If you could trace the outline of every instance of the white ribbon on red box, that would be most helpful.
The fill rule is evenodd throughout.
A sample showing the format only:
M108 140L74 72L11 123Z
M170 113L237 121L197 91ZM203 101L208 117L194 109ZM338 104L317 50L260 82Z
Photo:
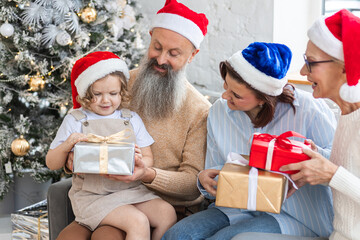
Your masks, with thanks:
M273 159L273 155L276 141L279 141L277 142L282 143L283 146L291 147L291 142L286 138L293 137L305 138L304 136L294 131L288 131L278 136L268 134L260 133L254 133L254 136L256 136L260 135L265 137L266 138L271 138L271 140L269 142L267 153L265 168L266 170L271 171L271 168ZM310 148L310 147L305 145L304 147L306 147ZM306 140L304 143L305 144Z

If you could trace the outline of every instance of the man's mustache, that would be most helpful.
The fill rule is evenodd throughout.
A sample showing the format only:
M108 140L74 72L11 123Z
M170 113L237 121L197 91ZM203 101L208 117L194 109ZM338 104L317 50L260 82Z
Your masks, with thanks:
M150 66L152 66L150 67L155 66L162 69L167 70L172 70L172 67L168 64L160 64L162 65L158 64L158 63L156 59L151 59L149 63Z

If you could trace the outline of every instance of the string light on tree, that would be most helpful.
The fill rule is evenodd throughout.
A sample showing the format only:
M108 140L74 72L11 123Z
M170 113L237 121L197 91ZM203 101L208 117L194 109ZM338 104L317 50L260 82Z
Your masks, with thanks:
M60 109L59 107L59 111L60 117L64 117L66 115L67 111L67 106L66 108L65 104L61 104Z
M13 153L17 156L22 156L26 155L29 151L30 149L30 145L26 139L24 139L23 135L20 135L20 137L14 140L11 145L11 149Z
M14 27L6 21L5 23L1 25L0 30L1 35L7 38L13 35L14 31Z

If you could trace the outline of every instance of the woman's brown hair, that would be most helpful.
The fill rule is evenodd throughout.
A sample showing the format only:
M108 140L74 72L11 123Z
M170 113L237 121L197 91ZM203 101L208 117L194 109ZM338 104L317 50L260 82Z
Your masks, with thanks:
M104 76L105 77L109 75L113 76L117 76L119 78L121 89L120 88L121 103L119 107L119 109L128 107L129 103L131 99L131 96L127 88L127 81L125 76L122 72L118 71L116 71ZM94 97L94 95L92 91L92 85L90 85L87 90L85 95L82 99L79 95L75 98L80 104L83 108L90 110L90 106L91 102Z
M226 75L228 74L239 83L245 85L249 89L253 91L257 99L265 102L255 118L252 122L255 128L264 127L274 119L275 109L277 102L281 102L290 104L295 114L296 110L293 103L294 99L294 93L295 87L291 84L286 84L283 89L283 92L278 96L271 96L264 93L254 88L243 79L234 69L227 61L224 61L219 64L221 77L225 80Z

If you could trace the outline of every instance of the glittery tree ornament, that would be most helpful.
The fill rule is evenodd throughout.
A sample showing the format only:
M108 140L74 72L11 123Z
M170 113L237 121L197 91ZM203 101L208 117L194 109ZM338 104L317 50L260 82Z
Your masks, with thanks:
M27 140L23 138L23 135L22 135L18 138L17 138L12 142L11 147L12 152L17 156L22 156L26 155L29 151L30 149L30 145Z
M28 83L30 87L30 91L38 91L43 89L45 85L45 83L44 79L40 76L33 76L32 78L31 76Z
M90 6L88 6L81 10L80 17L82 21L86 23L90 23L96 20L97 14L97 13L96 9Z

